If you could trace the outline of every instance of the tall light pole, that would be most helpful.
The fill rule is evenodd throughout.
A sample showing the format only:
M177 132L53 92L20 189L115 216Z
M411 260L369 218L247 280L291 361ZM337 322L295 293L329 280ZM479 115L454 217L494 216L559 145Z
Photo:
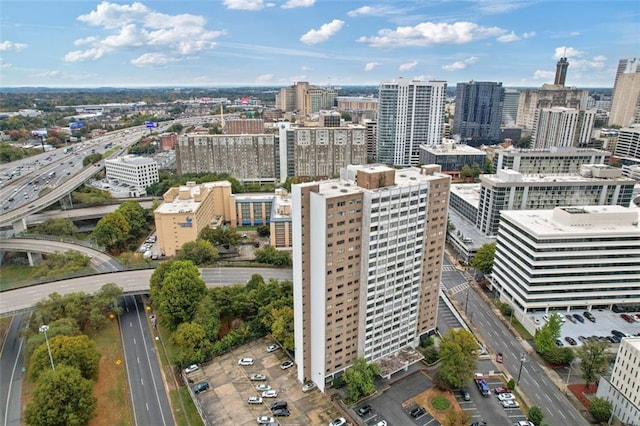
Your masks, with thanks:
M48 353L51 365L53 371L55 371L55 366L53 360L51 351L48 339L47 332L49 330L49 326L47 325L41 325L39 329L40 332L44 333L45 339L47 345Z
M524 354L521 354L520 359L520 366L518 375L516 383L516 385L519 385L519 383L523 367L523 365L526 360L526 358Z
M469 294L471 287L469 286L466 293L466 298L464 311L465 315L467 314L467 310L469 299Z

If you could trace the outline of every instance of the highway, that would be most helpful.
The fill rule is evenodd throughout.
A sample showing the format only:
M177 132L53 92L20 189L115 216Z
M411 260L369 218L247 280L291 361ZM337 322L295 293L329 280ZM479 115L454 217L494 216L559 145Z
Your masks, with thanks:
M174 425L171 408L164 385L164 381L154 343L142 302L134 296L125 296L122 303L124 311L119 317L120 330L129 387L134 417L134 424L139 425L170 426Z
M21 403L22 379L24 374L22 370L24 363L23 357L24 347L24 338L20 336L20 332L26 327L26 322L28 318L28 314L19 314L13 317L7 336L0 352L0 386L0 418L4 426L21 426Z
M520 358L523 353L527 359L523 364L518 387L526 396L531 403L542 408L545 415L544 422L554 425L560 425L585 426L589 424L565 396L536 361L530 359L529 353L531 349L521 338L514 335L496 312L485 301L476 291L467 284L467 277L453 268L445 255L444 269L451 272L443 272L443 284L462 307L473 326L474 331L482 342L486 344L492 353L503 352L504 362L501 367L507 371L509 376L517 380L520 368Z

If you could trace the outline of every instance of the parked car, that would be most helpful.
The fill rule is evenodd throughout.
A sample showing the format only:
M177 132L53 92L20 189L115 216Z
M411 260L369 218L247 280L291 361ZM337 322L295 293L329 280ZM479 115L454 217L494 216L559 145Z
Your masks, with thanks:
M558 340L557 338L555 342L557 346L564 346L563 342L559 339Z
M345 418L341 417L336 419L335 419L329 423L329 426L342 426L346 424L346 422Z
M426 412L426 411L423 407L419 406L410 411L410 415L415 418L417 418L425 414Z
M577 344L576 340L571 337L565 337L565 341L569 343L572 346L578 345Z
M370 405L367 404L357 409L357 414L361 417L363 417L368 414L371 413L372 409Z
M304 392L308 392L316 388L316 384L313 382L308 382L303 385L302 390Z
M505 393L510 393L511 391L511 390L505 387L497 387L495 388L494 389L494 393L497 395Z
M280 368L283 370L290 368L294 366L294 362L290 360L288 360L284 362L280 365Z
M623 332L616 330L611 330L611 334L614 336L619 338L620 339L625 338L623 337L628 337L629 335Z
M566 314L565 317L571 321L572 323L576 323L576 319L570 314Z
M247 402L250 404L262 404L263 401L261 397L257 396L252 396L248 398Z
M380 420L380 421L374 424L373 426L387 426L387 424L386 420Z
M596 322L596 317L594 317L592 313L588 311L585 311L581 314L587 319L592 322Z
M249 378L252 381L264 381L266 380L266 376L262 374L251 374Z
M276 417L290 416L290 411L287 409L279 409L277 410L273 410L272 414Z
M204 391L209 389L209 383L205 381L202 381L193 386L193 388L192 389L195 394L198 394Z
M496 354L496 362L499 363L503 363L503 354L500 352Z
M502 394L498 394L498 399L501 401L510 400L514 400L515 398L515 396L513 394L509 393L500 393Z
M534 316L531 317L535 324L538 325L541 323L539 318L538 318Z
M197 364L193 364L185 368L185 373L190 373L197 370L199 368Z
M513 424L513 426L536 426L532 422L525 420L522 421L518 421L518 422Z
M548 314L544 314L542 318L543 318L544 321L548 321L550 317L549 316Z
M272 345L267 346L266 350L270 353L273 352L277 351L279 349L279 345L275 344L270 344Z
M621 314L620 317L624 320L629 323L634 323L635 321L632 315L626 314Z
M460 390L460 395L463 399L465 401L469 401L471 400L470 395L467 389L463 388L461 389Z
M270 410L287 409L288 407L288 403L285 401L279 401L272 403L270 407L272 409Z
M265 398L277 398L278 394L279 393L275 390L268 390L262 392L262 397Z
M275 419L273 417L267 416L259 416L261 417L257 417L256 422L257 420L257 424L267 424L275 423Z
M243 366L249 366L254 364L254 359L252 358L242 358L238 361L238 365Z
M519 404L517 401L513 400L506 400L502 401L502 406L505 408L519 408Z
M271 387L268 385L264 384L260 384L256 386L256 390L259 391L266 391L271 390Z
M578 336L578 340L582 343L585 343L587 340L588 339L584 336Z
M581 315L577 314L573 314L573 318L579 322L582 323L586 322L585 321L584 319Z

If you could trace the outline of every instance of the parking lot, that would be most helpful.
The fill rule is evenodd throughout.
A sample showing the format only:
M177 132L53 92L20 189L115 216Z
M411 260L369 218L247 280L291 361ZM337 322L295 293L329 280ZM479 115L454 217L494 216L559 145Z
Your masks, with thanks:
M198 394L196 400L210 424L235 426L240 425L255 425L257 416L271 416L270 403L277 401L287 401L290 417L275 417L279 425L328 425L331 420L342 416L328 397L316 389L306 393L302 391L302 385L297 381L295 367L284 370L280 369L280 364L289 359L281 348L270 354L265 348L273 342L264 338L237 348L231 352L215 358L212 362L202 366L197 370L188 374L188 380L193 383L205 380L209 382L210 388ZM264 398L262 404L250 404L246 401L252 396L260 396L261 392L256 390L257 384L265 384L278 391L277 398ZM237 361L241 358L254 358L254 364L249 366L240 366ZM265 381L250 381L249 376L255 373L266 375Z
M621 314L613 312L609 310L597 309L590 311L596 321L594 322L590 321L584 317L583 310L567 311L557 311L565 320L562 326L560 340L564 346L580 346L583 339L593 336L607 337L612 335L612 330L617 330L632 335L640 332L640 322L629 323L622 318ZM536 324L541 325L545 323L543 311L529 315L537 320ZM574 318L573 321L567 319L566 314L572 315L577 314L584 319L582 323ZM568 338L574 339L576 344L572 345L566 340Z
M498 376L485 376L485 379L491 391L491 396L483 396L476 387L474 383L469 384L467 387L470 397L470 401L465 401L460 392L455 393L456 399L461 407L471 415L471 422L484 421L489 425L510 425L522 420L526 420L526 416L520 408L504 408L493 391L497 387L504 387L505 385ZM521 408L523 405L519 400Z

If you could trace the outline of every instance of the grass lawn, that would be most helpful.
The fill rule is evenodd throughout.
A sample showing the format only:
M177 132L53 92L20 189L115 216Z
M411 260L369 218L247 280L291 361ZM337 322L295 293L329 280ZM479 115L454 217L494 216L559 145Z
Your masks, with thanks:
M32 276L35 271L35 269L27 265L4 265L0 270L0 290L5 291L3 290L11 289L17 283L28 281L32 279Z
M454 417L457 421L453 422L457 425L461 420L461 424L469 424L470 415L460 408L455 397L451 391L445 391L441 390L436 387L432 387L414 398L415 402L426 409L429 414L435 418L440 424L450 424Z

